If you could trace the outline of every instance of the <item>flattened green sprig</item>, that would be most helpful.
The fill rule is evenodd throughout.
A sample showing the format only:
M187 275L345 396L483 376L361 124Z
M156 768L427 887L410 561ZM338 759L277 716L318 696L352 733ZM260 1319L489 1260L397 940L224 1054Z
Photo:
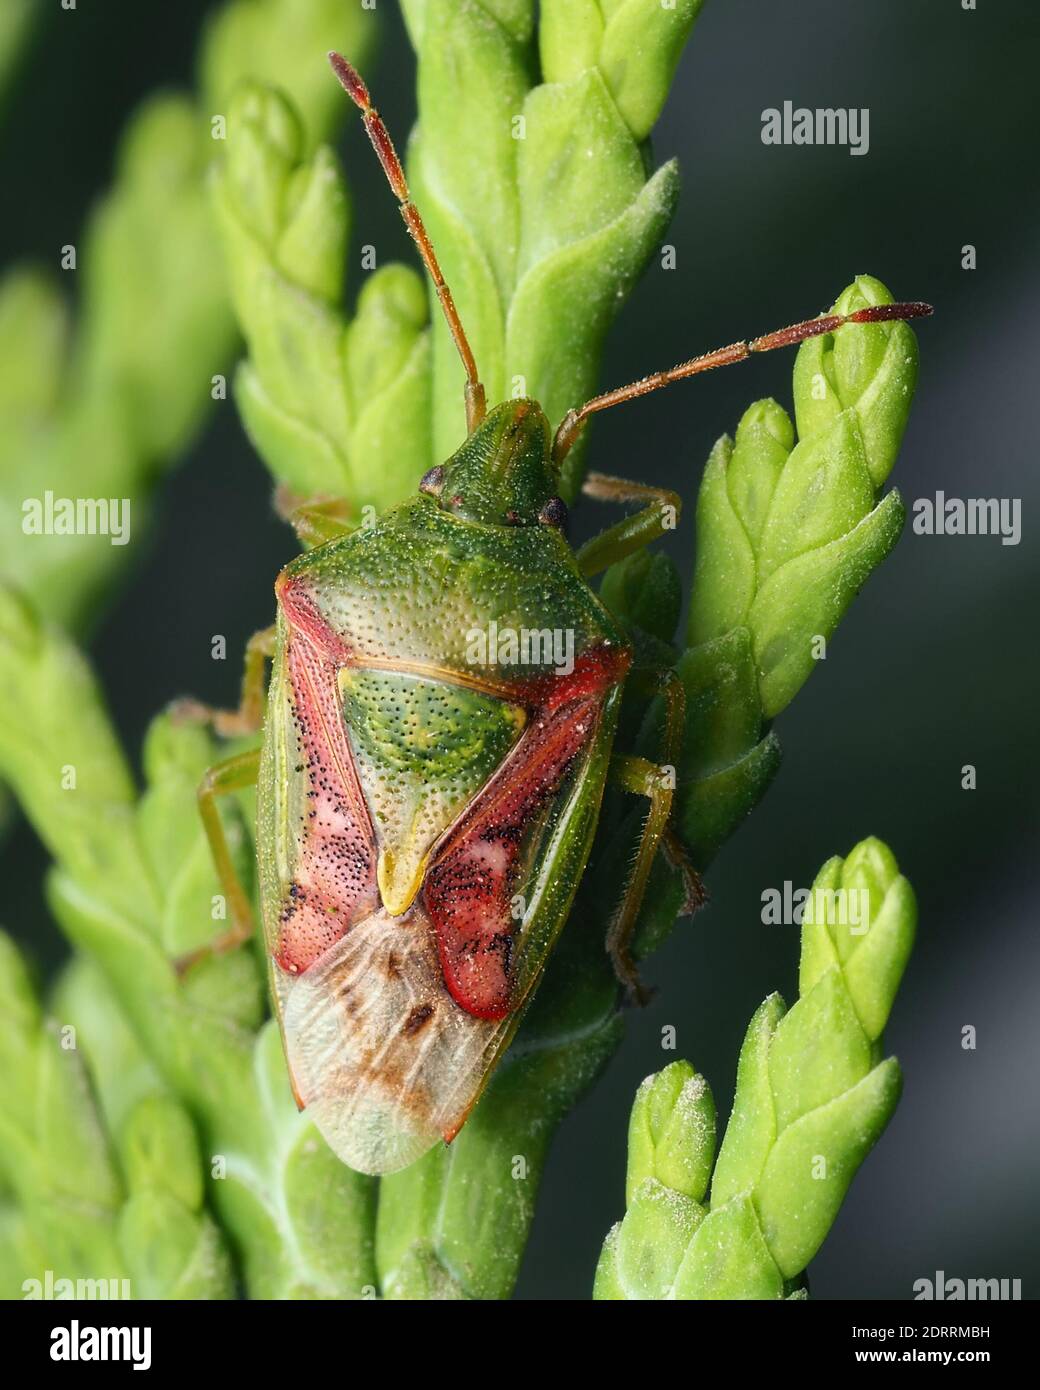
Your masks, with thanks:
M766 999L752 1018L741 1050L733 1109L716 1158L714 1108L707 1084L686 1061L676 1061L641 1084L630 1117L625 1217L607 1235L596 1274L594 1297L601 1299L779 1299L800 1294L800 1278L831 1227L854 1175L890 1120L901 1091L901 1073L895 1058L882 1059L881 1036L912 947L916 924L915 897L889 849L875 838L859 843L845 859L829 859L815 880L802 924L799 999L788 1012L778 993Z
M917 339L905 321L848 325L802 344L795 361L793 383L798 432L776 400L757 401L745 413L732 440L723 435L708 459L696 507L696 561L685 651L678 665L689 700L686 751L680 779L680 814L685 839L703 866L762 795L779 766L780 745L770 726L811 674L854 596L894 546L906 516L898 490L880 495L901 444L917 377ZM894 301L890 292L875 278L860 275L837 299L836 314Z
M663 236L678 197L678 173L673 161L648 175L647 134L659 112L700 4L682 0L670 11L654 0L629 0L622 4L577 4L570 0L507 0L459 5L453 0L429 0L406 8L419 62L419 123L408 150L411 183L464 320L491 402L526 393L540 401L553 422L594 393L605 332ZM432 453L439 462L458 446L465 431L461 408L463 380L455 349L443 324L434 320ZM566 459L561 493L572 501L582 480L584 443L580 441ZM538 11L538 53L533 50Z
M215 169L213 189L236 313L249 351L236 373L234 394L247 431L276 479L300 500L321 496L347 498L355 512L368 505L380 509L402 499L429 465L429 342L425 286L415 269L389 263L366 277L352 318L343 307L351 205L333 152L323 144L307 156L305 131L293 105L274 89L247 84L231 102L226 153Z
M419 122L408 147L408 177L460 311L491 401L523 393L538 398L553 421L594 393L605 332L664 233L678 194L677 169L668 163L648 177L646 135L662 104L699 5L680 0L675 12L646 1L577 7L564 0L507 0L459 5L449 0L409 0L404 11L419 61ZM591 915L579 904L514 1045L449 1151L433 1153L381 1182L376 1254L383 1289L389 1297L442 1296L507 1297L514 1284L533 1215L541 1171L555 1127L595 1078L621 1038L616 984L603 950L604 914ZM454 345L437 315L433 318L431 464L449 456L464 435L463 377ZM573 499L581 483L584 449L581 442L569 454L561 492ZM679 588L654 565L678 616ZM568 57L568 35L582 46L580 64Z
M99 973L62 996L77 1023L80 1054L54 1071L55 1050L34 1041L56 1080L71 1090L71 1068L89 1076L104 1108L101 1119L92 1101L82 1127L97 1156L92 1169L80 1164L84 1184L94 1172L114 1186L102 1235L132 1242L149 1288L195 1285L217 1258L206 1231L184 1218L182 1242L158 1248L153 1232L173 1222L170 1194L195 1220L200 1214L181 1191L157 1192L153 1181L131 1184L132 1215L121 1212L117 1169L111 1157L121 1142L167 1154L176 1168L185 1154L187 1130L154 1104L135 1120L136 1108L158 1091L173 1096L191 1120L208 1173L207 1196L238 1256L246 1288L252 1296L274 1298L357 1298L374 1285L374 1183L340 1164L293 1101L275 1024L264 1022L262 978L257 953L249 948L202 963L181 977L174 962L218 934L223 924L220 888L198 815L195 790L217 751L204 729L160 715L149 730L144 753L146 788L138 794L88 663L59 631L41 625L23 600L0 589L0 769L56 861L47 878L47 904L72 945ZM28 1072L14 1064L0 1068L0 1106L17 1154L35 1143L47 1158L21 1166L30 1176L14 1188L30 1231L47 1204L32 1175L65 1170L60 1129L36 1136L37 1112L18 1098ZM236 854L247 883L253 856L243 806L229 808ZM12 1005L32 1040L40 1031L13 966ZM0 1040L14 1047L19 1035L0 1029ZM200 1243L188 1244L189 1225Z

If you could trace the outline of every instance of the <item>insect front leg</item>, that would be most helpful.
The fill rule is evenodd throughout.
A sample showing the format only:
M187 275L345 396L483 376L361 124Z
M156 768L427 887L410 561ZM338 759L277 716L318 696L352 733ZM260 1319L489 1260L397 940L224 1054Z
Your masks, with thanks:
M351 533L357 527L352 518L351 503L345 498L322 495L301 498L280 486L275 492L275 509L280 517L292 526L301 544L308 548L315 548Z
M586 579L649 544L677 525L681 507L681 498L675 492L661 487L637 483L592 471L586 479L582 489L585 494L598 500L621 503L642 502L641 509L594 537L577 551L577 563Z
M176 960L176 970L182 974L201 959L228 953L251 937L254 927L252 906L236 870L217 802L219 797L240 791L256 784L260 759L259 750L253 750L230 758L216 764L207 771L197 791L200 814L230 916L230 927L208 944Z
M221 736L232 737L256 733L262 726L265 694L265 661L274 654L276 631L275 625L254 632L246 644L239 707L234 710L221 710L191 699L183 699L176 702L171 712L175 720L207 723Z

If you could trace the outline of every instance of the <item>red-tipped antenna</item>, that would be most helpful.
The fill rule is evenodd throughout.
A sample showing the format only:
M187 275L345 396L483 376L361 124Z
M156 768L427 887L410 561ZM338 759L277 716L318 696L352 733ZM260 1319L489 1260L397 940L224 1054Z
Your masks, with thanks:
M332 67L343 88L361 111L363 124L393 192L398 201L403 218L434 284L446 320L466 372L465 402L468 428L470 433L486 414L485 392L479 378L474 357L448 286L444 279L435 252L420 214L412 201L401 163L384 122L373 106L365 83L350 63L335 51L328 54Z
M933 314L932 306L921 301L869 306L846 315L826 315L799 323L752 340L739 342L687 361L667 370L652 374L629 385L603 394L568 412L556 432L553 449L554 459L561 460L572 446L585 422L590 415L705 371L745 360L753 354L800 343L810 338L830 333L848 323L869 323L918 318Z

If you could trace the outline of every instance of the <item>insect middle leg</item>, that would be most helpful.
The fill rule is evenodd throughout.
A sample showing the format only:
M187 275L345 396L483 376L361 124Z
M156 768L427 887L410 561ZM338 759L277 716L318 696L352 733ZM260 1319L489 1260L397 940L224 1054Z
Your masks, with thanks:
M639 501L644 504L641 509L594 537L577 551L577 561L583 575L587 578L602 571L612 564L649 544L676 526L681 508L681 499L673 491L660 487L638 483L592 471L586 478L583 488L584 494L599 500L622 503Z
M175 968L182 974L198 961L211 956L227 953L243 943L252 935L254 923L251 903L236 869L217 802L219 797L237 792L256 784L260 758L259 750L252 750L217 763L207 771L197 791L200 814L229 913L230 923L227 929L206 945L178 959Z
M265 692L265 661L274 654L276 628L272 625L254 633L246 643L239 706L233 710L221 710L192 699L178 700L171 711L176 720L207 723L219 734L225 737L234 737L257 732L262 726Z
M690 915L706 902L705 886L670 822L677 761L680 757L685 719L685 690L676 671L662 667L643 667L632 670L627 682L663 699L664 713L661 763L653 763L641 757L616 755L611 759L610 776L623 790L649 798L650 808L640 836L635 862L622 899L608 929L606 946L619 979L638 1002L646 1002L648 996L631 955L631 942L656 853L660 848L674 869L681 875L685 892L680 915Z
M629 674L628 685L661 697L664 705L664 719L660 766L662 771L670 774L674 786L685 731L686 693L681 678L675 670L666 666L644 665L635 667ZM661 836L660 847L671 865L682 876L685 893L680 915L691 915L706 902L707 894L702 880L669 819Z
M620 903L608 927L606 947L618 979L637 1003L644 1004L649 1001L649 993L643 985L631 952L631 943L653 862L666 830L671 810L672 794L671 780L666 769L643 758L630 755L615 755L611 760L609 778L623 790L649 799L650 806L641 834L633 868Z

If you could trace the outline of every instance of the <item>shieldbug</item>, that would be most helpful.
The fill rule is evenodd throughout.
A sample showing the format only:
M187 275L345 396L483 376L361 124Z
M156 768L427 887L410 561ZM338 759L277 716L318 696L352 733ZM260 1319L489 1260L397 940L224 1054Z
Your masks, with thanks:
M639 667L624 631L589 585L590 577L659 536L681 500L669 491L591 473L583 490L593 497L642 507L574 552L563 534L567 511L556 493L560 464L590 415L684 378L855 323L915 317L931 311L921 303L892 304L814 319L698 357L570 409L554 433L536 400L511 400L487 411L474 357L392 142L358 73L334 53L334 72L357 107L432 282L465 369L466 440L452 457L426 474L413 497L356 531L339 524L334 507L300 506L297 527L321 543L289 563L276 579L277 623L248 644L241 708L234 714L201 711L225 734L263 726L262 748L212 768L200 789L200 809L230 909L231 927L208 950L230 950L252 932L251 906L233 867L216 798L257 781L257 846L262 912L276 1010L294 1091L334 1151L350 1166L371 1173L393 1172L457 1133L518 1025L566 918L587 862L607 779L650 801L636 857L605 942L620 979L634 993L640 989L628 947L654 857L662 849L685 875L688 910L702 900L701 884L670 824L672 789L658 766L612 749L623 687L637 675L664 697L663 763L677 763L684 718L683 687L672 670ZM565 664L545 645L474 650L473 634L569 633L572 645ZM264 657L274 658L264 714Z

